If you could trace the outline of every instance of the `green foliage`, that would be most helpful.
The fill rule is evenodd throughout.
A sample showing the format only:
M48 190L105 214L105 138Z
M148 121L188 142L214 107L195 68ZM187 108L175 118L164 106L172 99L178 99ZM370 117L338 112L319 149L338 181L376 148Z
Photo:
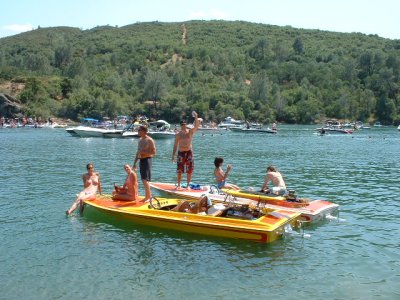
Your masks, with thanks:
M146 114L155 118L163 118L173 122L189 117L192 110L197 110L203 118L218 121L228 116L262 122L315 123L326 117L368 121L378 120L386 124L400 122L400 41L381 38L375 35L349 34L299 29L241 22L211 21L191 21L184 24L187 31L186 39L182 41L183 23L139 23L119 28L108 26L98 27L88 30L64 27L42 28L10 37L0 39L0 82L20 79L27 84L18 97L25 106L27 111L38 116L48 117L53 115L75 119L82 117L113 117L120 114Z

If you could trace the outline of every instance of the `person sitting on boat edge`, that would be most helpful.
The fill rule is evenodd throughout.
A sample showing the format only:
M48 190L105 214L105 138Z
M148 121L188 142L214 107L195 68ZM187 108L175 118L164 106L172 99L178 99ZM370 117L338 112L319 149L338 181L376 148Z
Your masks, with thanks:
M118 186L114 183L114 189L115 189L112 193L112 199L114 200L129 201L136 201L138 198L138 183L137 176L134 170L127 164L125 164L124 167L125 170L128 175L127 176L125 182L123 186Z
M224 159L221 157L216 157L214 161L215 168L214 173L216 182L219 189L224 188L230 188L239 190L240 189L238 186L231 184L227 184L226 180L232 168L233 167L229 164L228 163L227 168L225 172L223 171L222 166Z
M99 173L94 171L94 165L90 162L86 167L88 172L82 175L83 183L85 188L78 194L76 199L70 208L66 212L67 215L69 215L80 205L80 212L83 212L83 205L85 200L91 200L96 199L96 194L98 191L101 195L102 190L100 181L100 177Z
M277 195L285 195L287 192L286 185L282 176L280 172L278 172L275 166L271 165L267 167L267 174L264 183L262 187L261 192L270 193ZM268 187L268 184L270 180L271 181L273 186L270 190Z

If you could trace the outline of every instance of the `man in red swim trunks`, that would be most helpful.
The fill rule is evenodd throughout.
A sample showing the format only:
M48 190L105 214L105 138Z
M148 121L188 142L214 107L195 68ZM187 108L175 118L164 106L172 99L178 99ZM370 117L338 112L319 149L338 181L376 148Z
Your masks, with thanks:
M192 113L195 120L194 127L190 129L187 128L187 124L185 121L181 121L181 130L176 134L175 141L173 149L172 157L172 161L175 162L175 155L178 149L177 162L177 189L181 189L181 185L182 173L184 173L186 168L187 178L187 187L189 190L189 185L191 181L194 168L193 154L192 149L192 140L194 133L198 130L199 126L198 114L193 111Z

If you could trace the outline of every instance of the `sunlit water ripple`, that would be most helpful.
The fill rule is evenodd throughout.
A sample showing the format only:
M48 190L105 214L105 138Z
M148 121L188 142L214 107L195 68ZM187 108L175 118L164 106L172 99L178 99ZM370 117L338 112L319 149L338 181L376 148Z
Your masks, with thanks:
M211 182L213 178L213 160L215 156L224 156L225 162L234 165L229 180L243 187L260 188L268 164L277 165L284 175L288 186L296 190L298 194L315 199L328 199L340 205L340 221L328 221L305 228L310 238L288 237L269 245L263 245L157 229L128 223L89 211L83 216L76 215L66 218L64 214L82 185L81 177L87 162L94 162L97 170L101 172L104 191L109 193L114 182L122 182L124 178L123 163L132 163L137 144L137 140L102 139L90 138L84 139L71 137L63 130L29 129L0 129L0 152L1 162L0 185L1 204L0 217L0 283L1 299L75 299L79 297L90 299L242 299L257 298L289 299L298 298L325 299L400 299L400 263L399 194L400 133L393 127L360 131L350 135L315 136L312 126L282 126L277 136L230 133L207 135L196 134L194 142L195 154L195 182ZM157 144L158 152L153 164L153 180L171 182L175 180L175 166L171 161L173 140L158 140Z

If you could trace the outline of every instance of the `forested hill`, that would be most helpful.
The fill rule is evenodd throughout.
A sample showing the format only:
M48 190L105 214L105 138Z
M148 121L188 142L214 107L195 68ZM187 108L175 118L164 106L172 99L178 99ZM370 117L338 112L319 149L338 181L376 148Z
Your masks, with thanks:
M173 122L190 115L190 111L194 109L205 119L219 121L227 116L263 122L312 123L327 118L335 118L394 124L400 121L400 40L389 40L373 35L336 33L317 30L307 30L244 22L212 21L190 21L182 23L139 23L119 28L106 26L85 30L67 27L42 28L10 37L0 39L0 93L7 93L19 99L27 115L44 117L55 116L76 119L80 117L113 117L122 114L144 114Z

